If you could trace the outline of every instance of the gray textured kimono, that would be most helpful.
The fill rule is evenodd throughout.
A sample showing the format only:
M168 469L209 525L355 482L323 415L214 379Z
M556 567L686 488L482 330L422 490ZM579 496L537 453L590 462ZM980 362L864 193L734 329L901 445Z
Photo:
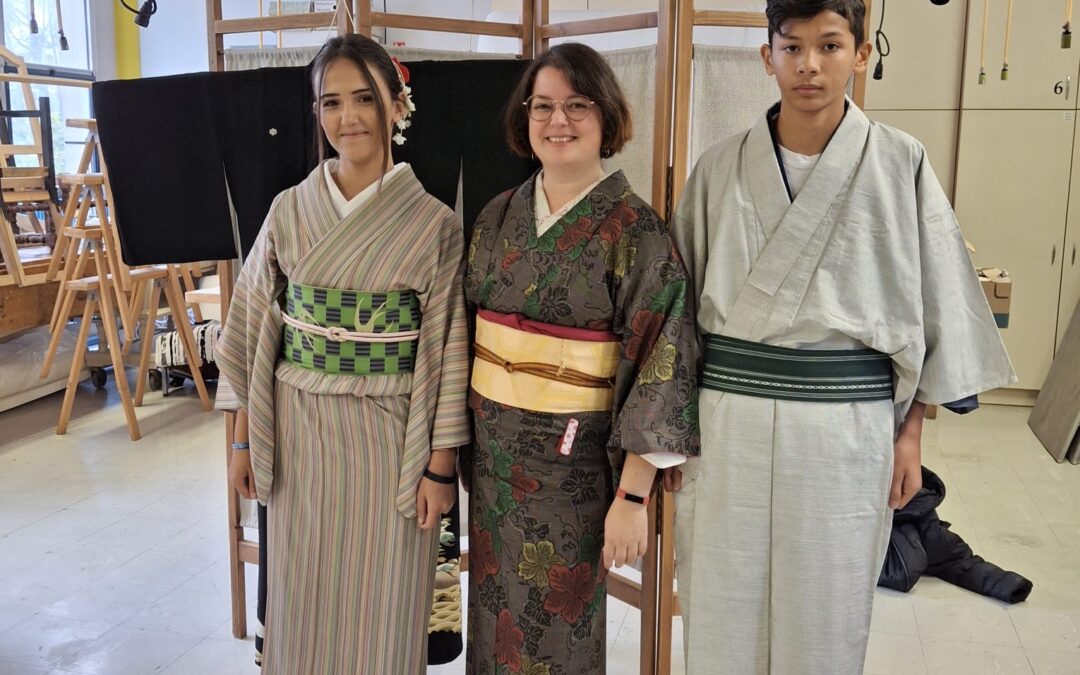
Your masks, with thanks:
M788 196L765 115L750 131L730 138L703 154L691 176L671 227L697 288L699 330L782 347L810 349L874 349L892 356L895 378L895 400L839 403L772 400L702 389L700 403L702 457L686 466L686 485L676 497L678 574L689 673L855 674L862 673L875 583L886 548L892 515L887 506L896 430L914 399L930 404L950 402L1015 381L1013 372L965 247L954 214L918 142L902 132L871 121L850 101L847 113L794 202Z

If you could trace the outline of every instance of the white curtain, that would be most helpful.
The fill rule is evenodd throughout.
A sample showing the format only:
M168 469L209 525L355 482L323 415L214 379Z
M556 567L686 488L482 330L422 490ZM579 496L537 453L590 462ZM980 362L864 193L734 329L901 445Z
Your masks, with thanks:
M615 74L631 109L633 128L633 139L625 145L620 153L603 162L606 169L621 169L636 192L647 201L651 201L652 191L654 126L655 112L656 46L648 46L629 49L602 52Z

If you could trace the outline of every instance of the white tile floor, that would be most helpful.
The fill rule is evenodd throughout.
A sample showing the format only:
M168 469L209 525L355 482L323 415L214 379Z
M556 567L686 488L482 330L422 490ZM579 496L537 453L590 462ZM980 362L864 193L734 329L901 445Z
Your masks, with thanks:
M233 640L230 628L222 428L219 415L203 413L190 392L165 399L152 393L138 413L145 438L136 444L128 440L112 387L100 393L84 384L67 437L53 435L59 395L0 414L0 675L80 674L254 674L252 639ZM1027 409L988 407L963 419L947 413L926 427L923 461L943 478L949 493L940 513L984 558L1032 578L1036 589L1027 603L1010 607L927 578L910 595L881 591L877 596L866 672L874 674L1080 674L1080 467L1054 464L1026 428ZM637 673L639 627L637 611L612 599L608 603L609 673ZM446 674L464 672L461 660L429 671ZM681 642L677 636L674 673L682 670ZM247 598L255 598L253 572Z

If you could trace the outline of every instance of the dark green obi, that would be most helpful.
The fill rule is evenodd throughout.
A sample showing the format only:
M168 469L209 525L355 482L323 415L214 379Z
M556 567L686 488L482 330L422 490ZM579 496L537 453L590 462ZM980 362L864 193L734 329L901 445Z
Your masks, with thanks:
M289 282L286 292L286 314L299 321L326 329L337 327L350 332L373 334L394 333L419 330L421 321L420 303L413 290L370 292L320 288ZM377 375L412 372L417 348L417 338L408 336L396 341L357 341L336 339L286 324L284 328L283 356L286 361L296 366L331 374Z
M855 350L808 350L777 347L716 335L706 335L702 386L711 389L750 396L797 401L842 402L888 400L893 398L893 375L891 358L886 354L871 349Z

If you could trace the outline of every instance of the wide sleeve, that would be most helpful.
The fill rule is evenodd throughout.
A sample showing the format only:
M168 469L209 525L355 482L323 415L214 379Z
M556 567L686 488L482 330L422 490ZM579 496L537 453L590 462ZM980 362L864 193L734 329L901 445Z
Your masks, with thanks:
M1013 383L1016 378L991 311L979 282L955 216L924 154L917 178L917 198L919 202L919 251L920 255L924 353L915 396L916 400L929 404L944 404Z
M708 172L706 162L700 160L695 166L689 177L671 222L671 235L684 264L691 282L690 292L693 298L695 307L700 305L700 300L704 285L706 268L709 257L708 216Z
M465 267L463 256L463 234L461 225L456 216L449 216L444 224L439 249L435 285L430 296L425 322L429 319L442 328L442 361L433 423L431 448L454 448L468 444L470 438L470 426L466 408L469 367L468 325L465 304L463 278Z
M216 344L215 359L221 375L228 382L227 393L232 395L222 397L216 406L220 409L248 408L249 394L253 381L255 357L264 320L272 303L277 302L287 282L278 265L272 223L280 201L280 195L272 206L236 282L221 336Z
M615 309L614 332L619 336L621 347L614 388L613 425L608 448L614 455L620 451L644 455L652 453L673 453L684 456L696 456L701 453L697 426L697 380L700 362L689 276L667 228L652 210L643 205L635 209L636 222L627 223L621 234L625 241L616 241L615 274L623 273L614 291Z

